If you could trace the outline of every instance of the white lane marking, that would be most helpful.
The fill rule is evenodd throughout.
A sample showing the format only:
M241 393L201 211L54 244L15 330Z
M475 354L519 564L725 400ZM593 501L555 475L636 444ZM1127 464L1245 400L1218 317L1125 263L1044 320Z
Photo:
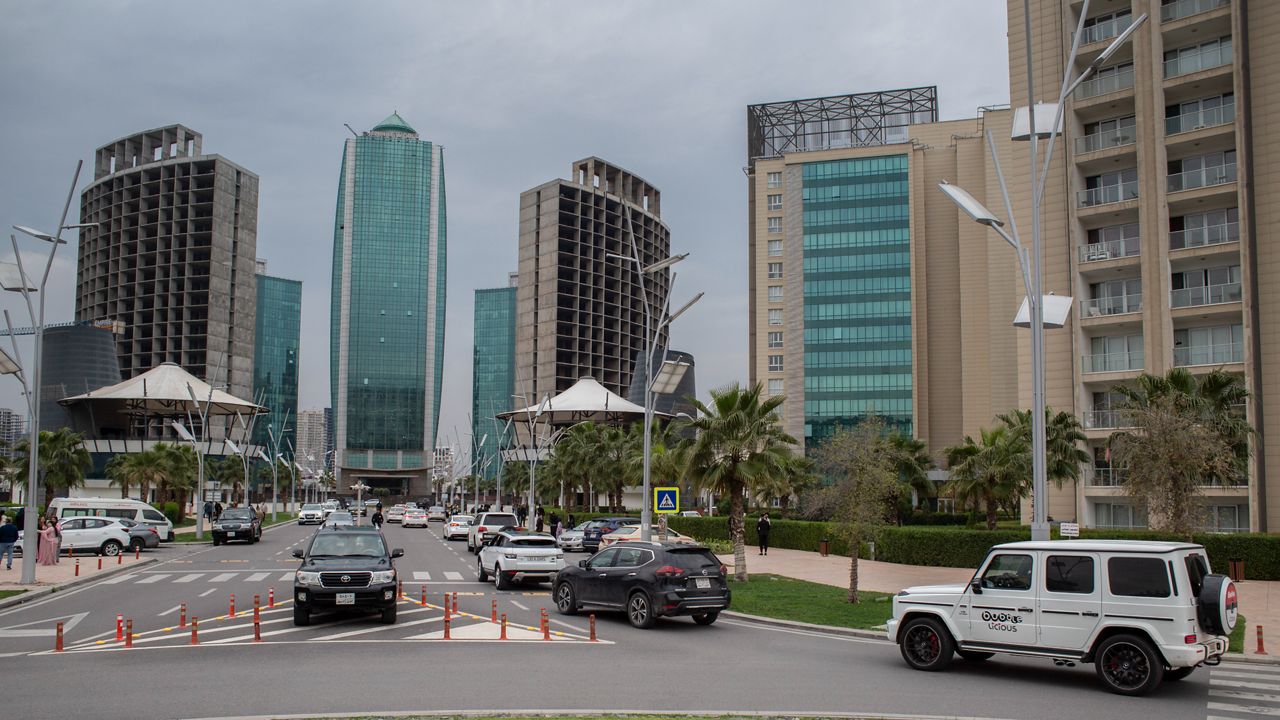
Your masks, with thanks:
M1260 700L1273 702L1280 700L1280 696L1269 694L1252 693L1214 689L1210 689L1209 696L1239 699L1244 700Z
M1225 662L1213 670L1214 673L1230 671L1254 672L1280 676L1280 667L1273 666L1254 663L1230 662Z
M427 581L431 580L429 572L420 571L416 571L412 573L415 581Z
M172 576L169 574L153 574L142 578L134 584L150 584L158 582Z
M213 583L226 582L235 577L237 573L231 572L226 573L221 573L211 578L210 578L209 582Z
M55 616L55 617L27 622L0 628L0 637L32 637L55 636L57 632L57 621L63 621L64 633L69 631L77 625L90 613L88 611L76 614ZM35 628L31 626L40 625L44 623L49 623L48 627L42 628Z
M291 571L281 575L278 580L281 581L287 581L295 578L295 571Z
M439 622L443 620L443 615L435 616L408 622L398 622L393 626L377 626L367 627L356 630L317 637L312 639L318 641L328 641L406 627L432 622ZM432 610L432 608L419 608L421 609L404 611L399 613L401 615Z
M1209 710L1243 713L1266 716L1280 716L1280 707L1256 706L1249 706L1225 703L1221 703L1209 702L1207 706Z
M177 611L181 608L181 605L175 606L169 609L164 611L157 614L158 617L163 617L167 615L171 614Z
M529 608L517 601L512 601L512 605L524 611L529 611Z
M1280 677L1273 674L1269 674L1250 670L1232 668L1231 670L1215 669L1211 672L1214 677L1227 677L1245 679L1280 681Z
M447 580L456 581L461 581L463 577L462 573L458 572L449 571L445 571L443 574Z
M763 631L807 636L839 641L869 644L879 644L883 645L892 644L886 639L868 638L830 634L770 626L766 625L722 619L719 624L743 627Z
M1221 680L1211 676L1210 683L1211 686L1261 690L1275 690L1276 686L1272 684Z
M218 589L216 588L211 588L209 589L203 593L202 593L197 597L204 597L216 591Z
M178 583L188 583L203 577L206 573L190 573L174 580L173 582Z
M114 576L105 579L96 584L115 584L127 581L137 577L137 573L130 573Z
M259 573L254 573L245 578L245 582L258 582L266 578L271 574L268 572L257 572Z

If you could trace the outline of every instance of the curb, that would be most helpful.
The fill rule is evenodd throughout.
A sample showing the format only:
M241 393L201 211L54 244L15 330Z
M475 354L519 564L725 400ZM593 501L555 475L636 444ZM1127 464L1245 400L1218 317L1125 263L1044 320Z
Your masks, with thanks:
M96 572L92 575L77 578L61 584L50 586L42 586L12 597L0 600L0 610L22 604L38 598L114 575L131 571L138 567L155 563L159 561L155 557L140 560L127 567L121 566Z
M1223 656L1223 661L1250 663L1264 665L1280 665L1280 656L1262 656L1239 653L1229 653Z
M882 631L822 625L747 614L731 611L721 611L720 615L726 617L747 622L795 630L800 630L838 636L851 637L882 640L888 642L886 634Z

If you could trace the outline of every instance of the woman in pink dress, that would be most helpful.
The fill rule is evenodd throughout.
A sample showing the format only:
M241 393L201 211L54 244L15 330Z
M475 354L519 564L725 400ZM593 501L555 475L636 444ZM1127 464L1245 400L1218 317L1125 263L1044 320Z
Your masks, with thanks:
M57 559L57 546L56 529L42 518L39 521L39 535L37 559L38 564L43 565L52 565L56 563Z

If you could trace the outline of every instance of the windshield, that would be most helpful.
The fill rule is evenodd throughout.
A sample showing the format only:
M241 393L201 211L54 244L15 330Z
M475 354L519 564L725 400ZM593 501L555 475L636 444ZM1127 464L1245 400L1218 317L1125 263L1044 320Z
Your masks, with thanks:
M552 538L514 538L510 541L512 545L526 547L555 547L557 542Z
M246 520L251 519L252 515L251 511L246 508L238 508L232 509L224 510L221 516L221 519L226 520Z
M692 550L668 550L667 559L669 563L685 570L698 571L705 569L719 569L720 564L718 559L707 549L694 549Z
M321 509L321 505L317 504L305 504L301 507L303 511L313 511Z
M373 532L363 534L325 534L317 535L311 546L310 553L311 557L322 556L353 556L382 557L386 555L385 546L381 537Z
M514 526L518 525L518 521L515 515L507 514L489 514L484 517L483 522L487 525L495 525L500 527L509 526Z
M353 517L350 513L344 512L334 512L329 515L328 522L333 523L344 521L349 523L353 522Z

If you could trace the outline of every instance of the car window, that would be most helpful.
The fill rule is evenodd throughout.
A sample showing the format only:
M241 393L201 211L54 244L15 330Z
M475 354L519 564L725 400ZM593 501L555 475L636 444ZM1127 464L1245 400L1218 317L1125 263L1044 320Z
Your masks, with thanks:
M132 528L140 524L132 520L122 518L117 520L117 522L127 528Z
M1193 592L1193 597L1198 597L1202 589L1204 577L1210 573L1204 556L1195 553L1185 556L1185 562Z
M614 563L614 567L634 568L646 564L651 557L649 551L639 548L620 548Z
M150 521L165 521L166 517L158 511L151 509L143 509L143 518Z
M1025 591L1031 589L1031 583L1033 562L1031 555L1011 554L1000 554L994 556L983 575L981 582L983 588L1003 589Z
M523 547L555 547L556 543L554 539L548 538L532 537L534 538L514 538L510 540L508 544Z
M719 569L721 563L710 550L699 548L686 550L676 549L668 550L666 556L666 562L688 571L700 571L704 569Z
M518 521L515 515L509 514L488 514L482 517L484 525L495 525L499 527L514 526L518 525Z
M1170 596L1170 585L1167 566L1161 558L1147 557L1114 557L1108 560L1108 577L1111 594L1119 596L1161 598Z
M86 519L85 524L86 528L98 529L106 527L109 523L109 521L102 519Z
M75 519L66 520L60 523L60 528L63 530L74 530L83 528L85 520L81 518L73 518Z
M611 567L615 560L618 550L611 548L600 553L593 558L588 563L588 567L592 569L597 569Z
M307 511L311 511L320 510L321 506L317 504L305 504L302 506L302 510Z
M1093 558L1088 556L1048 556L1045 565L1045 589L1050 592L1090 594L1095 588Z
M61 511L61 517L66 518L71 517L88 516L93 514L91 510L87 509L69 508L63 508Z
M136 516L136 511L132 509L106 509L105 511L101 511L95 514L102 516L117 518L132 518Z

